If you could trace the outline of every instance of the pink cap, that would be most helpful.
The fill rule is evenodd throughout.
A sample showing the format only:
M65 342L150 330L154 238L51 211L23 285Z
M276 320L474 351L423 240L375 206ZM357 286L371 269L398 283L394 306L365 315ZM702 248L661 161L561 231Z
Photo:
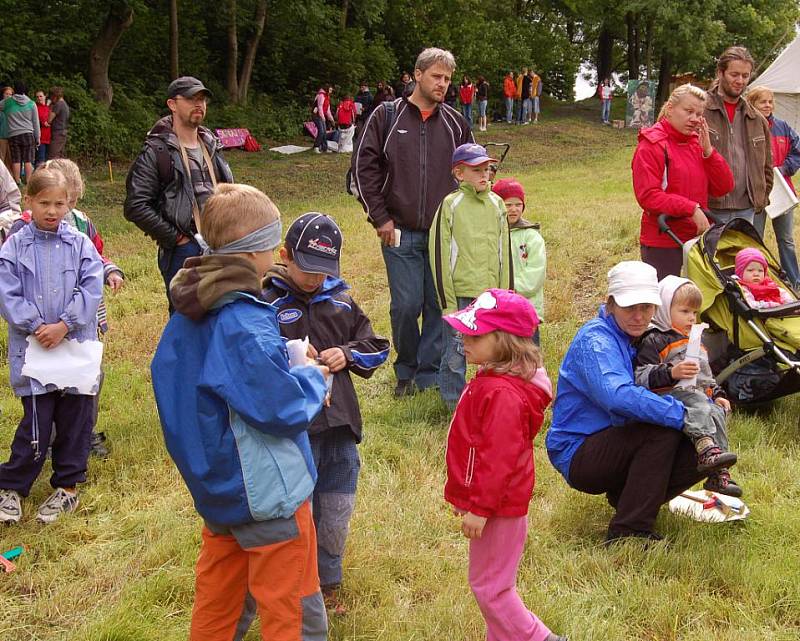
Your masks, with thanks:
M531 337L539 326L539 319L534 307L527 299L513 291L493 288L485 291L474 300L469 306L452 314L443 316L443 320L460 333L471 335L481 335L496 331L502 331L522 337Z
M735 261L735 274L741 279L744 271L749 263L756 262L761 264L764 269L765 273L768 273L768 264L766 259L762 252L755 248L746 248L741 250L736 254Z

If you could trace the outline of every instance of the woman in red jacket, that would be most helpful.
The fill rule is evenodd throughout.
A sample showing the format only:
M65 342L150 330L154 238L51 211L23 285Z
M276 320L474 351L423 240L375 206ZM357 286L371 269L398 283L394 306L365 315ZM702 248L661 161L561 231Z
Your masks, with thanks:
M486 623L488 639L518 639L522 641L566 641L551 632L543 622L525 607L516 590L516 577L527 534L527 514L534 484L533 440L543 421L543 414L552 397L552 387L543 366L540 353L530 338L538 327L538 317L532 304L525 298L508 290L488 289L464 309L442 319L463 335L464 354L468 362L479 365L480 370L463 391L450 426L447 442L447 481L444 497L462 519L462 531L469 540L469 583Z
M36 92L36 105L41 129L40 136L40 143L36 153L35 168L47 160L47 150L51 140L51 128L49 120L50 108L46 101L46 97L44 92L40 90Z
M472 125L472 106L475 95L475 87L468 76L464 74L459 90L459 96L462 107L462 114L471 127Z
M640 131L638 145L632 160L633 185L636 198L643 210L641 222L640 245L642 260L656 268L659 280L669 274L680 275L682 264L682 248L676 246L673 240L658 231L657 218L662 213L671 217L670 226L683 243L702 233L711 226L703 211L708 206L708 196L721 197L734 188L734 178L725 160L711 145L708 126L703 116L706 102L706 92L686 83L675 89L663 106L656 124Z

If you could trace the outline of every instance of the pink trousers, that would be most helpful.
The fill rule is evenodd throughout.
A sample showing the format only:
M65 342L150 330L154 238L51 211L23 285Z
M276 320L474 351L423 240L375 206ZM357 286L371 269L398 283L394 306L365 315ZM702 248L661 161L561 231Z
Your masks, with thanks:
M486 523L481 538L470 540L469 567L469 583L487 625L486 641L544 641L551 632L537 616L528 610L517 593L516 584L518 568L526 540L527 530L527 517L491 517Z

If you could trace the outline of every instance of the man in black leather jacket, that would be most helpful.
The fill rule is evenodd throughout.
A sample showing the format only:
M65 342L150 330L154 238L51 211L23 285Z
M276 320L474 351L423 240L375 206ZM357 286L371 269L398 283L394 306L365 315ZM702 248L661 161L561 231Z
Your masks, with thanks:
M221 152L221 143L202 123L206 114L209 91L197 78L185 76L175 80L169 85L167 104L172 114L157 121L148 134L141 152L130 168L126 182L127 193L124 208L124 216L158 243L158 265L166 286L170 315L174 310L169 294L169 285L176 272L181 268L185 259L202 253L198 225L204 204L218 182L233 182L232 173Z

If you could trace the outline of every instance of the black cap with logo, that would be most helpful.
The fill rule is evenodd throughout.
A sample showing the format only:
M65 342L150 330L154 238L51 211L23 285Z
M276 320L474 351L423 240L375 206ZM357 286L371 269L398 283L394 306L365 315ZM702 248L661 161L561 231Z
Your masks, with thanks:
M340 228L330 216L316 212L307 212L293 222L287 231L285 244L292 249L293 259L300 269L305 272L326 274L339 277L339 262L342 244L342 236Z

